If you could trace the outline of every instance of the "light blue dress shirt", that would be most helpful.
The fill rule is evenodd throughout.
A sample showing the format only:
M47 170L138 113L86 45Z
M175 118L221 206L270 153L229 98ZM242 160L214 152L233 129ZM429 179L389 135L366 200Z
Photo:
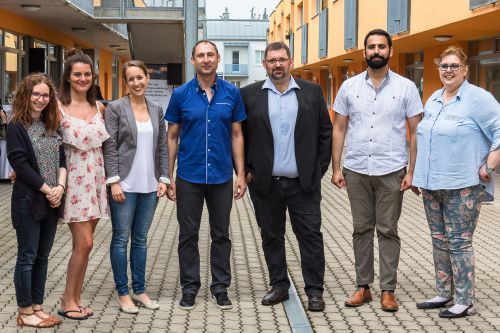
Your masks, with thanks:
M283 176L291 178L298 178L298 173L295 154L295 148L294 133L298 109L298 104L295 89L300 89L293 78L291 76L288 88L282 93L279 92L269 78L264 82L262 89L268 89L268 105L270 122L273 135L274 147L274 160L272 174L274 176Z
M478 172L482 164L484 164L490 151L496 150L500 145L500 105L492 95L483 89L464 81L456 95L447 105L443 105L443 96L444 88L437 91L429 98L426 104L424 117L417 127L417 157L413 181L413 185L427 190L450 189L457 189L482 184L486 186L487 193L493 196L494 178L487 185L480 180Z
M385 78L378 88L374 86L369 77L367 71L361 73L343 82L335 100L333 108L338 114L349 117L347 131L346 154L344 162L344 167L355 172L372 176L381 176L400 170L408 164L408 154L406 144L406 120L423 112L422 103L415 84L411 81L389 70Z

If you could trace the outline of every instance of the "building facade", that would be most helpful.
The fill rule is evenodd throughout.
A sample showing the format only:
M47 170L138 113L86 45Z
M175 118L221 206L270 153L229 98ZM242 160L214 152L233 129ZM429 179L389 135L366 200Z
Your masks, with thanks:
M185 80L184 70L185 28L193 26L203 32L203 25L198 25L197 18L205 19L205 0L197 0L199 14L189 21L185 16L184 0L50 0L26 2L15 0L2 0L0 4L0 98L2 104L8 106L22 78L32 72L42 72L48 74L58 85L64 61L64 50L75 47L80 49L92 58L95 66L96 82L100 87L104 99L111 100L121 97L125 93L121 72L123 62L131 58L143 60L148 64L161 65L169 69L170 79L178 84Z
M500 101L500 23L500 2L496 0L329 0L282 0L271 14L269 20L268 41L284 41L293 49L294 67L293 75L313 81L322 86L329 108L332 106L336 93L344 80L365 70L366 66L363 56L364 37L371 29L380 28L387 30L392 35L394 52L389 64L392 70L413 80L417 86L424 102L436 90L441 87L437 69L434 61L448 45L458 45L464 48L469 58L469 81L482 87L489 91Z
M266 31L269 25L269 21L256 19L242 20L232 20L227 17L219 20L206 20L206 34L205 38L212 41L217 45L221 58L217 72L219 76L239 87L262 80L266 79L266 72L262 64L263 55L266 45Z

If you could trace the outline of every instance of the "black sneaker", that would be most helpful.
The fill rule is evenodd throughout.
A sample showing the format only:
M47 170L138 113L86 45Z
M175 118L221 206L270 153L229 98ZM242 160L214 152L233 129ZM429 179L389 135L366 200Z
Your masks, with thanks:
M220 292L216 294L212 294L212 299L216 306L221 309L224 310L232 309L232 304L227 295L227 292Z
M195 308L195 301L196 295L191 293L186 293L184 294L183 294L182 298L179 303L179 307L184 310L190 310Z

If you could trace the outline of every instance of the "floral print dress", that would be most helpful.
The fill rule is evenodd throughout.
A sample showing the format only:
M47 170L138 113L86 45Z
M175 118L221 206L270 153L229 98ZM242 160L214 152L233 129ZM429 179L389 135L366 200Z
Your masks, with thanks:
M103 218L109 218L109 208L107 198L102 143L110 137L105 128L104 121L99 110L94 116L90 122L79 118L68 115L61 109L63 115L60 131L64 141L68 174L63 217L59 219L59 223L65 223L80 222Z

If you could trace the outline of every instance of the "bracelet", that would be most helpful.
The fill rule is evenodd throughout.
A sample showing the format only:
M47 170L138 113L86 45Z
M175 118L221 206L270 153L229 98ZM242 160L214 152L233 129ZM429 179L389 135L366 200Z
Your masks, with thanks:
M65 186L64 185L59 183L57 186L61 186L63 188L63 192L65 192Z

